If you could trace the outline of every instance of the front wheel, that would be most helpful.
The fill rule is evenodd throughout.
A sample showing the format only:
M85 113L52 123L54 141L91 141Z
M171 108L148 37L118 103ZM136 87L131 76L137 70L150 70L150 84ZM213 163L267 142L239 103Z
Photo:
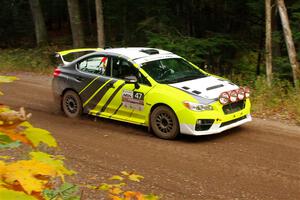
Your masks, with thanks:
M66 116L70 118L79 118L82 113L82 103L80 98L77 93L71 90L69 90L63 95L62 100L62 109Z
M179 124L177 118L175 114L169 107L164 106L160 106L156 108L155 108L153 112L151 114L151 127L154 133L159 137L163 139L175 139L176 137L179 133Z

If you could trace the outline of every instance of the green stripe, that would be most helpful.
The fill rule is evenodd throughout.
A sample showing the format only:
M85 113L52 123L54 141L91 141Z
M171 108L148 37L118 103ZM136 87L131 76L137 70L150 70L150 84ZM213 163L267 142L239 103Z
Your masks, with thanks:
M83 105L84 108L94 97L103 87L107 85L107 83L108 83L113 80L111 79L107 81L92 95Z
M79 93L80 94L84 91L95 81L99 78L100 78L98 75L97 77L93 79L90 83L83 88Z

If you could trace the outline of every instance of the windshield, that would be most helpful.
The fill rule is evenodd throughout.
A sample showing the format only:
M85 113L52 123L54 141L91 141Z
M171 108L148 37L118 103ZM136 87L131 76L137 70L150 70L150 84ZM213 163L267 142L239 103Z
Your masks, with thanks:
M186 81L198 78L202 78L207 76L206 75L183 59L181 58L169 58L171 59L167 59L157 60L153 61L142 64L142 69L144 69L153 79L159 83L174 83Z

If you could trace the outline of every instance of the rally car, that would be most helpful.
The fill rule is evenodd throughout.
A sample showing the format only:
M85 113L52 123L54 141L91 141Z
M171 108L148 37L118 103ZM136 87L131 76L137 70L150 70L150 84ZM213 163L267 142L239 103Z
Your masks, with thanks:
M240 87L223 78L207 73L180 56L164 50L151 48L111 48L107 49L99 49L60 66L55 69L52 85L55 99L60 105L65 115L73 119L84 113L92 115L146 126L159 137L165 139L174 139L178 134L203 135L215 134L251 121L250 108L250 91L248 87ZM60 53L72 53L72 50Z

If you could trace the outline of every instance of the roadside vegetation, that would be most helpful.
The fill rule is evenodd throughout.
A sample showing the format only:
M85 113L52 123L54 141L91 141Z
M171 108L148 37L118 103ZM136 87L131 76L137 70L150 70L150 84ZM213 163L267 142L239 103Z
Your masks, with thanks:
M51 57L58 47L54 46L48 46L48 47L29 49L13 48L15 49L0 49L0 59L1 63L0 72L26 71L36 72L39 73L48 74L52 72L54 67L51 63Z

